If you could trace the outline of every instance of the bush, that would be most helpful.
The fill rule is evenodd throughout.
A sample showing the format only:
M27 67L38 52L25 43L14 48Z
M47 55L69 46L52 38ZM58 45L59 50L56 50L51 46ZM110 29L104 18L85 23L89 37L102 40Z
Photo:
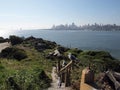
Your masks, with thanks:
M2 37L0 37L0 43L6 42L6 40Z
M0 71L4 70L5 68L1 63L0 66Z
M19 90L18 87L20 87L20 90L46 90L44 89L49 87L51 82L49 78L44 71L45 70L43 70L39 68L36 68L32 70L24 70L26 69L16 72L16 75L15 73L13 77L12 77L12 85L11 82L9 79L10 79L11 79L11 77L9 78L8 79L7 81L9 85L9 88L7 89L12 90Z
M13 36L15 35L9 37L9 38L12 45L14 45L19 44L23 42L23 38L21 38L17 36Z
M17 48L9 47L4 49L3 49L0 55L1 57L10 59L14 59L21 60L27 57L27 56L24 50Z
M106 71L109 69L113 70L114 71L120 72L119 70L120 68L120 61L113 58L108 52L104 51L85 51L81 52L79 57L83 66L89 66L90 65L93 70L97 73L101 72Z
M82 55L88 55L94 57L92 58L103 59L105 58L114 59L110 54L109 52L103 51L85 51L80 54Z

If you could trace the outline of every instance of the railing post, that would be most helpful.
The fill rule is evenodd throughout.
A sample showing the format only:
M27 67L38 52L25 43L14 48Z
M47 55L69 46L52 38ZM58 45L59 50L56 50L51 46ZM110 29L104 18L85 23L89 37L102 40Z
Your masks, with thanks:
M70 86L70 72L69 68L66 69L65 80L65 87L66 87Z
M70 80L71 82L70 77L70 67L68 67L68 83L67 81L69 87L71 84Z
M58 60L57 67L57 72L61 71L60 70L60 60Z
M64 82L65 83L65 87L67 87L71 85L71 82L70 82L70 73L71 73L71 68L73 63L71 60L66 66L62 68L60 67L60 61L58 61L57 66L59 67L57 68L58 74L61 77L62 82ZM61 69L60 68L61 68Z
M67 81L68 75L67 70L66 68L65 79L65 87L67 87Z
M65 73L62 73L61 76L61 80L64 84L65 80Z

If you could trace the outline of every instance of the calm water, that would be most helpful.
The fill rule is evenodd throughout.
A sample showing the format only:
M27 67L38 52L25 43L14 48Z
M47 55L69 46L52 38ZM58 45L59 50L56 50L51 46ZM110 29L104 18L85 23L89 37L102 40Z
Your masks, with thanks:
M48 40L54 41L64 46L71 47L79 48L85 50L104 50L110 52L112 55L113 56L119 59L120 59L120 32L114 31L116 32L112 31L111 32L103 31L105 32L96 31L92 32L94 31L69 31L61 30L63 31L47 30L20 30L22 31L18 31L10 32L10 33L5 35L5 37L8 37L8 35L13 34L21 36L27 37L32 35L33 36L42 38Z

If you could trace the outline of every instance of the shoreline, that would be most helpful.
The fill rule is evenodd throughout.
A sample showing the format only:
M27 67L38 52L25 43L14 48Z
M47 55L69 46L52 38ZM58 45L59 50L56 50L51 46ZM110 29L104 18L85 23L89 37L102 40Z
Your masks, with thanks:
M8 39L9 35L14 35L22 37L26 37L33 36L38 38L42 38L46 40L57 42L59 44L63 46L68 47L78 48L84 50L93 50L106 51L110 53L114 58L115 56L115 58L120 60L120 48L119 50L120 46L120 43L118 42L120 37L120 33L116 31L101 31L103 32L95 31L90 31L74 30L68 30L70 31L64 30L51 30L47 29L45 30L39 29L41 30L35 29L31 30L19 30L15 32L12 32L5 36L6 39L7 37Z

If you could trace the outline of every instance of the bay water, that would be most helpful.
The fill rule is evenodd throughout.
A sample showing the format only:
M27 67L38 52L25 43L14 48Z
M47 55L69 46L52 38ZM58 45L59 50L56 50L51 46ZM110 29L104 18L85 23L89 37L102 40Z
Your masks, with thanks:
M59 44L66 47L74 48L78 48L84 50L100 50L100 51L102 50L107 51L114 57L118 59L120 59L120 32L118 31L94 31L84 30L86 31L80 30L19 30L15 31L12 31L8 33L7 32L3 35L1 36L8 37L10 36L8 35L17 35L23 37L23 36L26 37L33 36L38 38L42 38L47 40L54 41Z

